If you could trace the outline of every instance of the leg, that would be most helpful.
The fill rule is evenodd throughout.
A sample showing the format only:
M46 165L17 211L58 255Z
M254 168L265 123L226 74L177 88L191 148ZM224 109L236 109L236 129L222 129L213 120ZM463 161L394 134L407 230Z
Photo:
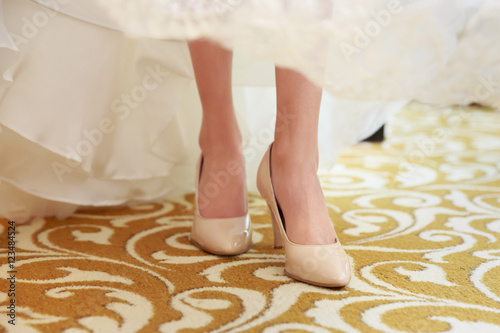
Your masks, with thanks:
M200 213L203 217L212 218L236 217L245 214L247 208L244 161L241 144L241 136L234 112L231 87L232 52L224 49L208 41L198 40L189 43L189 47L198 89L202 105L203 113L202 125L199 137L199 142L204 159L199 186L199 207ZM228 168L234 169L236 163L239 172L227 173ZM224 177L219 176L224 173Z
M283 212L288 238L293 242L300 244L331 244L336 242L336 236L317 175L318 161L318 130L319 112L322 90L313 84L300 74L295 71L276 67L277 104L277 116L275 138L271 155L272 179L276 197Z

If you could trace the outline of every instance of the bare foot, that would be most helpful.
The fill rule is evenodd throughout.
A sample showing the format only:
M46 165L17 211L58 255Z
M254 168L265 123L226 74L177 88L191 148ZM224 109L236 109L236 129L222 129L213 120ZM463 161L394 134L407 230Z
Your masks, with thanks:
M280 152L273 147L271 157L272 181L275 195L284 217L286 230L287 235L291 242L299 244L307 244L316 245L331 244L337 242L337 236L334 229L333 224L329 216L325 200L317 174L317 163L315 159L307 158L305 159L293 153L287 152Z
M223 218L244 216L247 211L247 197L245 167L244 160L241 151L227 150L223 151L213 152L208 151L203 153L203 161L199 183L198 206L201 216L208 218Z

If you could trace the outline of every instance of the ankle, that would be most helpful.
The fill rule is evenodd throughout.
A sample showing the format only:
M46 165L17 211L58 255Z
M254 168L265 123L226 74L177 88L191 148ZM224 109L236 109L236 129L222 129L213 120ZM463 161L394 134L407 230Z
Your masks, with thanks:
M279 173L283 172L288 173L292 173L298 176L303 176L310 175L316 177L318 166L318 162L319 158L317 150L311 149L305 149L299 146L297 150L295 145L286 143L284 144L273 144L271 158L271 162L272 170L277 171L276 177L280 177Z
M221 151L228 150L233 152L242 150L242 137L232 105L226 105L222 102L221 105L211 107L203 106L203 115L202 122L199 134L199 144L203 152Z
M199 145L201 149L203 156L207 157L211 157L224 158L224 157L231 158L242 157L242 139L239 131L233 131L232 133L220 131L223 133L208 134L200 133L199 140Z

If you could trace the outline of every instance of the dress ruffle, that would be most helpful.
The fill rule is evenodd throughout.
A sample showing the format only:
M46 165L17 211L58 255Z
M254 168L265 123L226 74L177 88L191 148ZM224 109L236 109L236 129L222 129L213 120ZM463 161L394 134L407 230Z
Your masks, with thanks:
M258 0L194 0L190 1L168 0L98 0L100 4L109 10L111 16L123 30L130 34L155 38L188 39L206 37L245 54L300 71L338 98L361 100L379 100L412 99L444 105L475 102L500 107L500 84L484 84L500 77L499 55L500 51L500 2L492 0L371 0L315 0L311 1L291 0L264 1Z
M53 11L27 0L4 1L6 12L3 23L19 45L20 58L13 73L14 83L0 90L0 124L3 130L0 136L0 155L4 162L0 166L0 215L21 220L34 216L54 215L64 217L81 207L118 205L173 196L192 190L194 165L198 156L197 140L201 111L186 42L131 38L96 19L91 22L82 19L90 12L78 9L77 18ZM255 189L254 181L256 167L272 137L275 108L273 63L255 61L247 57L235 56L235 103L244 138L250 189ZM353 143L368 135L384 122L388 108L398 109L407 101L397 101L389 105L381 102L361 103L337 100L326 94L321 108L332 110L353 109L349 121L360 124L368 116L374 121L356 131L346 131L338 119L344 112L323 112L322 165L331 165L342 146ZM50 18L44 26L32 28L33 38L22 33L27 26L21 18L32 18L36 16ZM335 145L327 144L334 139Z
M12 70L15 63L18 59L19 54L18 49L15 44L10 34L2 23L1 19L3 16L3 4L0 0L0 75L1 73L0 82L0 87L4 86L12 82Z
M487 95L483 81L500 77L498 58L498 5L491 1L470 2L440 1L400 2L404 9L366 46L348 60L340 47L343 42L356 46L353 33L356 27L364 29L371 12L383 10L382 3L336 2L332 14L326 10L330 1L297 2L231 1L214 1L224 7L191 7L204 9L191 13L180 7L171 12L178 21L165 23L158 8L166 1L106 1L112 11L110 17L93 1L51 2L53 10L29 0L3 0L4 15L0 25L0 53L7 49L12 58L1 58L0 70L8 79L9 69L14 81L0 87L0 216L22 220L34 216L54 215L64 217L81 207L118 205L173 196L192 190L194 166L198 156L197 136L201 119L201 109L185 39L207 37L234 49L234 92L237 115L243 134L249 189L255 190L255 172L261 156L272 139L275 119L274 62L298 70L325 87L320 116L320 158L322 167L331 167L342 148L368 136L383 123L388 115L398 110L412 98L446 105L476 102L498 106L498 88ZM196 1L171 1L178 4L194 5ZM144 37L136 38L124 34L122 30ZM326 7L310 7L312 2Z

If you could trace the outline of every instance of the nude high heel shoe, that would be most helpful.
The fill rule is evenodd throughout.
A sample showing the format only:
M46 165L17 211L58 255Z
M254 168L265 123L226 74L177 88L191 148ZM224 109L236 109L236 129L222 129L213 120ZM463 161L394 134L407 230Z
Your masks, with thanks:
M207 252L218 255L236 255L247 251L252 246L252 231L251 224L248 212L243 216L227 218L206 218L202 216L199 211L198 204L199 179L201 174L201 169L203 165L203 157L201 156L198 161L196 170L195 187L195 213L190 238L191 242L199 248Z
M339 241L333 244L321 245L303 245L294 243L289 240L284 227L285 225L282 214L277 202L272 184L271 175L271 145L265 154L258 170L257 179L257 186L259 191L266 201L269 207L273 225L274 239L274 243L275 247L285 247L285 274L294 279L311 284L326 287L340 287L349 284L351 273L348 258Z

